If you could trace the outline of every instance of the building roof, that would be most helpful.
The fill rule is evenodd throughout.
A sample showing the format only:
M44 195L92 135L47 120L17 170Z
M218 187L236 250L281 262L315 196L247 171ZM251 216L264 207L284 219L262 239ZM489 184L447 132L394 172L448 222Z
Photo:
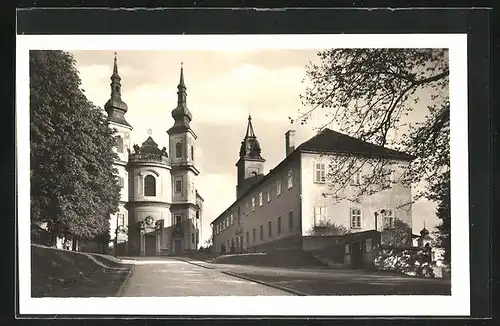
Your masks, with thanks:
M325 127L323 130L299 146L291 153L282 160L275 168L270 170L269 173L264 176L241 195L239 199L234 202L216 218L212 222L213 223L239 202L244 197L253 191L259 186L274 175L302 152L335 153L346 153L360 156L379 157L384 157L401 160L410 161L416 158L409 154L390 149L370 143L364 141L332 130Z
M326 152L346 153L364 156L371 156L384 157L410 161L416 158L415 157L406 153L390 149L367 142L335 131L327 128L325 128L319 133L300 145L297 149L303 151Z

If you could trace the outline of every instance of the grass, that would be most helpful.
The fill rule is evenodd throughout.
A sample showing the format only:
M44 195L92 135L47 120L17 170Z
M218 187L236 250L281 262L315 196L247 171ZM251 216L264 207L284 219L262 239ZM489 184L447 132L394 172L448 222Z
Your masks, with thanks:
M36 246L32 246L31 253L31 275L32 297L114 297L127 276L132 265L119 264L119 267L126 268L126 270L115 270L102 267L95 263L88 257L80 253ZM104 263L108 266L118 264L104 259L105 258L94 256L100 261Z

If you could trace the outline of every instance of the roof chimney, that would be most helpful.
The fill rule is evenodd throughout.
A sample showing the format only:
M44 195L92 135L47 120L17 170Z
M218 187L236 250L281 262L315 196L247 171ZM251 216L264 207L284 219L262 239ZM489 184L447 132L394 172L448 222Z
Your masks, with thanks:
M286 152L286 156L287 156L295 150L295 130L288 130L285 134L285 140Z

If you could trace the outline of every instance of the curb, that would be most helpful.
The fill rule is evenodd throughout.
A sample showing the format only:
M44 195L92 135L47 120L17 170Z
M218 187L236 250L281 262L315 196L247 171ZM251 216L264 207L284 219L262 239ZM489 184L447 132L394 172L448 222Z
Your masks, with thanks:
M200 264L190 261L179 258L171 257L173 259L187 263L200 267L211 270L216 270L213 267L205 266L201 264Z
M256 283L266 286L281 290L295 295L302 296L306 296L306 294L301 292L284 287L277 285L258 280L235 273L231 272L223 271L219 271L220 273L234 277L235 277ZM211 270L218 271L212 267L205 266L189 261L177 258L173 258L179 261L181 261L200 267Z
M269 283L241 275L236 273L231 272L221 271L221 273L231 276L239 278L253 282L263 285L281 290L290 293L300 296L306 296L306 294L299 291L293 290L292 289Z
M135 268L135 265L132 265L132 266L129 271L129 272L124 281L120 287L116 295L116 297L122 297L124 293L128 287L128 284L131 277Z

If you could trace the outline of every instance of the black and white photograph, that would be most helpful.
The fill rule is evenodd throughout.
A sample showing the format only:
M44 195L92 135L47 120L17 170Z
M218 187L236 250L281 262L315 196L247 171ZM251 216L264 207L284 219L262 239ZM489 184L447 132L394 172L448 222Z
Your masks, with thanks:
M36 313L244 315L378 315L461 315L469 311L469 253L467 159L467 38L463 35L346 35L317 35L53 36L17 36L17 105L19 192L19 269L20 309Z

